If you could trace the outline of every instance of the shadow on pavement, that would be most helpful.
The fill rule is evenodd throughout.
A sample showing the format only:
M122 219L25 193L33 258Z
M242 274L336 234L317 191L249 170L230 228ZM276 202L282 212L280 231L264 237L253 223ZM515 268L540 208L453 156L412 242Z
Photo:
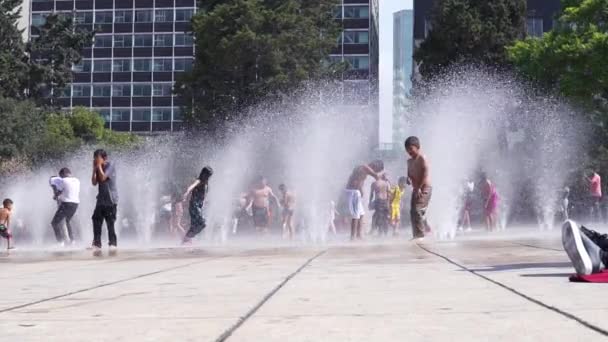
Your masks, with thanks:
M570 272L572 273L548 273L528 274L524 274L520 275L521 277L540 278L549 278L553 277L560 278L566 278L571 276L575 272Z
M494 265L488 266L484 268L470 269L470 271L481 272L490 272L503 271L523 269L544 268L561 268L572 267L570 262L546 262L542 263L524 263L514 264Z

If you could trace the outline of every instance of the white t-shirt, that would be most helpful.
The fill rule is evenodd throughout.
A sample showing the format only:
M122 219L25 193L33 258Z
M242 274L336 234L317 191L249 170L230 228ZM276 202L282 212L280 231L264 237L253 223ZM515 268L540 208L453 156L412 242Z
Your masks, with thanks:
M73 177L66 177L61 179L61 183L59 184L58 189L61 193L59 197L59 201L63 202L72 203L80 203L79 197L80 191L80 182L77 178Z

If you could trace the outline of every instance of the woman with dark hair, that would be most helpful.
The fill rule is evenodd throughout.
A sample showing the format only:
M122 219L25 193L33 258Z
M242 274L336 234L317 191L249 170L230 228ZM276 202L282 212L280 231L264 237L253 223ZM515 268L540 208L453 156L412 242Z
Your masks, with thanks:
M204 203L208 190L208 185L209 179L212 175L213 171L211 167L205 166L201 171L197 180L190 185L183 197L185 202L190 195L189 209L190 219L190 227L183 240L183 244L190 244L193 237L197 235L206 227L206 223L204 215Z

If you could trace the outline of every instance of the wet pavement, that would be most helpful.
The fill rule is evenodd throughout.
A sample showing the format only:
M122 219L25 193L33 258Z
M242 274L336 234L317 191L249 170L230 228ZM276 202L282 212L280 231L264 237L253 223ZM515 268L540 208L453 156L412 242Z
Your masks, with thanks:
M313 246L240 241L221 246L204 246L188 248L122 248L117 256L93 257L91 251L23 249L0 257L2 295L0 299L0 341L379 341L596 341L608 338L608 284L584 284L567 282L572 269L561 247L558 232L544 233L530 231L516 236L508 233L486 234L479 232L445 242L428 240L418 245L401 239L370 239L359 243L337 242Z

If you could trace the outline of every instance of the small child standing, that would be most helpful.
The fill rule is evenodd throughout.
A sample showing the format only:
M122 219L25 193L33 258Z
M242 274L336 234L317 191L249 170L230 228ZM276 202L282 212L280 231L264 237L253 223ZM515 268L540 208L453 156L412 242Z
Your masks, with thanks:
M407 185L407 178L403 176L398 179L398 184L392 189L391 194L391 205L390 222L393 228L393 235L397 237L398 233L400 220L401 208L401 203L404 192Z
M5 199L3 202L3 208L0 209L0 236L7 239L7 250L15 248L11 244L12 235L10 231L10 222L12 210L13 203L11 199Z

